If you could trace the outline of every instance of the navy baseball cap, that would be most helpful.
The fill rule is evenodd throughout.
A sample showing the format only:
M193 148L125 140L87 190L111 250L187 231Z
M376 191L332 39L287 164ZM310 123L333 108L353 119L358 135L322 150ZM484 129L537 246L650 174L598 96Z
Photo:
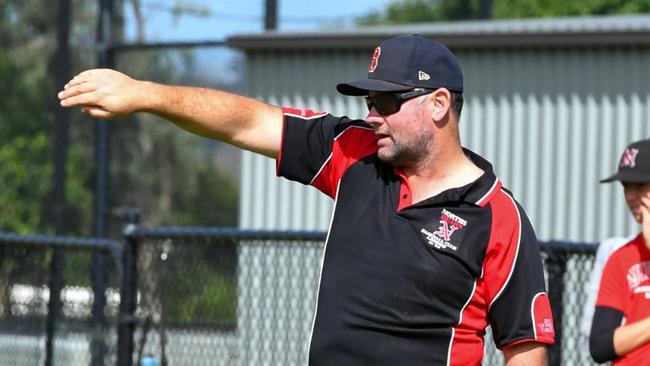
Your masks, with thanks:
M650 182L650 139L644 139L630 144L623 153L619 163L618 172L608 178L601 180L600 183L607 183L617 181L624 183L641 183Z
M336 88L341 94L356 96L367 95L369 91L384 92L402 92L418 88L436 89L443 87L451 91L458 92L463 92L463 78L461 68L456 58L449 49L440 43L425 38L420 35L405 35L389 39L380 44L374 51L368 71L368 78L350 82L338 84Z

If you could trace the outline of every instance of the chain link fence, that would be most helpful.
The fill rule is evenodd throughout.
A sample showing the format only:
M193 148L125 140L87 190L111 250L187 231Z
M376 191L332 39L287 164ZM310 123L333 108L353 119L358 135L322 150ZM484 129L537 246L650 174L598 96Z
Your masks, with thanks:
M325 233L257 231L223 228L148 228L131 225L126 232L125 247L108 240L0 234L0 364L23 365L91 365L96 340L101 339L103 364L138 365L144 357L153 357L162 365L303 365L307 363L307 354ZM557 344L549 350L550 365L593 365L586 346L586 335L580 333L580 323L596 245L591 244L547 242L540 245L556 324ZM91 321L94 298L91 282L93 255L108 255L112 268L106 288L105 325L101 330ZM60 316L54 319L53 335L47 332L50 311L51 261L57 249L64 253ZM488 329L484 365L503 365L502 355L494 346ZM52 359L46 362L46 346L49 338L53 345Z
M138 320L135 335L134 360L138 360L147 354L173 365L306 365L306 354L322 255L323 233L293 233L249 231L230 229L178 228L140 228L132 234L131 241L137 248L138 304L134 311Z
M48 236L22 235L0 232L0 365L91 365L93 347L101 350L100 360L107 364L115 364L117 319L118 313L122 250L117 243L109 240ZM106 286L102 291L106 296L106 305L103 309L103 323L93 323L93 305L95 301L92 287L93 263L101 256L109 264L110 272ZM51 265L55 256L61 256L63 265L60 270L52 271ZM60 288L60 302L52 302L50 288ZM53 273L61 273L63 278L57 278Z
M149 354L172 365L303 365L307 363L307 352L325 234L317 233L242 231L230 229L176 228L138 228L131 237L138 250L138 293L140 297L136 310L139 319L135 339L136 357ZM584 343L585 339L578 331L586 296L585 287L590 275L596 245L556 242L542 243L542 253L558 334L557 345L550 349L549 360L552 365L593 365ZM495 347L488 329L484 365L502 365L503 357ZM200 313L202 306L218 298L221 310L211 309L212 313ZM147 328L145 319L152 313L158 314ZM214 296L205 297L207 293L217 293L225 297ZM186 318L178 317L180 313L187 314Z

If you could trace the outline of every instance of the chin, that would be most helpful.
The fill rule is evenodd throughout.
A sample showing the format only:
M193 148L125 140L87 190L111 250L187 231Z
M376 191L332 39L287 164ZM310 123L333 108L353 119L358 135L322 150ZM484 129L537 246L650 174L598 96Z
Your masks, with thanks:
M380 160L386 163L391 163L395 161L395 154L394 154L390 151L386 151L385 149L379 148L378 152L377 153Z

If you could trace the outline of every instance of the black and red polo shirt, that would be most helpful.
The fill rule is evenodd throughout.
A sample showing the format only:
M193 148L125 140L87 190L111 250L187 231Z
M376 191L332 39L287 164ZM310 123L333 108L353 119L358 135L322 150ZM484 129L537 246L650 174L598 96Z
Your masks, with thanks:
M554 340L552 315L546 292L538 243L532 227L522 209L493 173L490 163L470 151L464 151L485 173L476 181L463 187L448 190L412 205L407 180L400 171L378 159L374 131L365 121L302 110L285 108L282 150L278 158L278 175L313 186L335 199L335 207L325 247L309 354L310 365L478 365L483 357L485 328L491 325L497 347L531 341L553 344Z

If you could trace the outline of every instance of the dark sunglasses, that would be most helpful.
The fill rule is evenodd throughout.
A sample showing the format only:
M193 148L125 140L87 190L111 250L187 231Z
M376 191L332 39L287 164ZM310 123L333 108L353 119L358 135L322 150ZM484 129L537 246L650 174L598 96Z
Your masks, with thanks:
M409 99L428 94L433 92L433 89L417 88L408 92L400 93L386 93L378 94L372 97L368 96L364 97L369 111L374 107L379 114L385 116L398 112L403 102Z

